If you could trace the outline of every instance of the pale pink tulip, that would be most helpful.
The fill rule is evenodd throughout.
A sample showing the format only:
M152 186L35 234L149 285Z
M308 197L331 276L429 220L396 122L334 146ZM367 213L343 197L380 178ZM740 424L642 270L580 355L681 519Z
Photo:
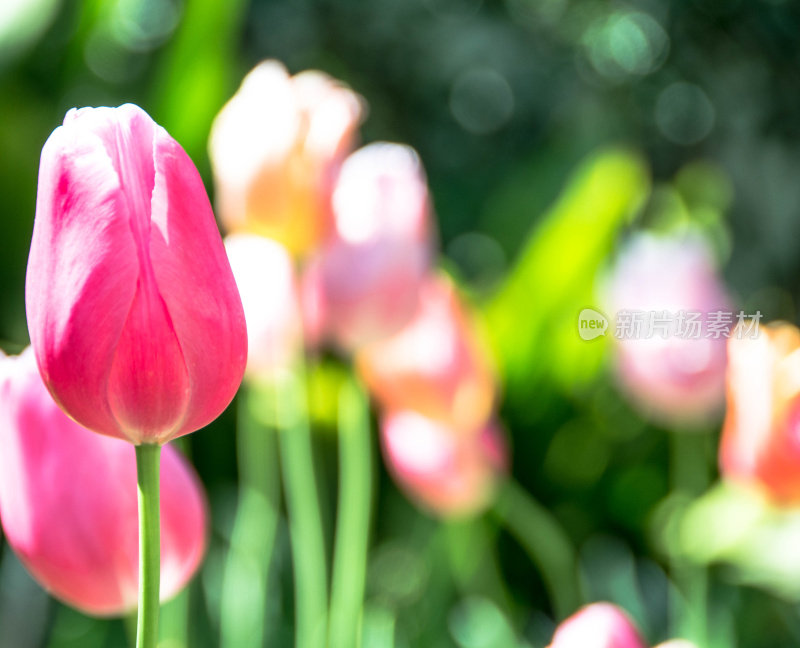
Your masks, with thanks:
M419 307L414 317L399 333L385 341L368 346L357 355L357 369L373 395L387 410L414 410L456 429L473 430L483 425L489 418L495 395L495 383L487 351L470 316L451 282L443 277L431 277L421 291Z
M714 266L708 246L697 236L659 236L641 233L629 243L616 264L609 283L609 314L616 317L617 329L611 322L611 331L615 338L615 368L620 384L633 403L645 414L668 424L690 424L707 421L720 410L724 393L726 328L716 335L709 324L716 316L730 321L732 317L729 298ZM699 313L699 332L688 323L693 313ZM656 324L650 332L646 322L652 312ZM643 322L639 331L626 324L635 320Z
M443 516L463 516L477 513L489 504L500 476L507 468L507 450L502 434L492 421L469 435L412 411L401 411L384 416L381 428L382 447L387 467L400 487L422 507Z
M258 65L246 76L237 92L223 108L213 123L209 144L210 155L215 178L217 208L223 224L230 231L248 231L277 239L294 253L304 253L314 246L327 230L332 183L342 159L351 148L363 110L361 98L341 84L320 72L309 71L290 77L283 65L275 61L267 61Z
M560 624L553 637L549 648L647 648L633 623L621 609L609 603L594 603L584 607Z
M121 107L71 110L44 145L41 158L35 222L27 275L26 298L29 332L43 379L58 403L74 420L95 431L140 443L160 443L202 427L217 417L233 398L243 375L247 352L246 328L241 302L200 175L179 144L138 107L128 104Z
M728 341L727 408L720 446L720 469L723 476L731 480L751 484L779 503L800 505L800 444L797 439L800 426L800 329L788 323L760 327L758 337L740 336L737 330Z
M127 442L90 432L65 416L48 393L37 370L32 350L28 349L20 357L0 358L0 516L7 541L37 581L59 599L87 613L97 615L117 615L136 609L138 576L138 526L135 449ZM161 598L170 598L186 585L201 563L206 544L207 511L202 486L190 465L174 448L166 446L161 461Z
M248 350L247 373L250 378L269 379L289 368L300 346L301 324L297 283L295 279L292 259L286 249L275 241L256 235L240 233L228 235L225 239L225 246L243 304L248 333Z
M348 157L342 167L333 196L333 231L308 271L316 277L327 334L342 347L351 350L392 335L410 320L418 304L420 287L430 268L431 256L429 200L425 177L418 157L412 149L397 144L377 143L365 147Z

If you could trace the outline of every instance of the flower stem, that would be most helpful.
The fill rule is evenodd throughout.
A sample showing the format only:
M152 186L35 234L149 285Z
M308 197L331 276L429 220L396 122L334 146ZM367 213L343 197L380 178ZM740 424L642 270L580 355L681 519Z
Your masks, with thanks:
M672 635L689 639L699 646L706 646L708 642L708 577L705 569L684 559L675 558L671 565L671 575L677 589L673 598L672 621ZM708 432L677 430L669 433L671 455L670 460L671 484L673 492L676 496L684 498L695 498L706 490L710 481L709 457L711 444Z
M329 648L352 648L360 645L359 638L365 583L371 501L371 454L368 405L364 392L354 381L347 381L340 392L339 409L339 494L332 582Z
M297 648L323 648L326 642L327 628L327 567L325 543L314 466L311 433L308 421L305 384L303 376L293 376L287 380L287 385L279 391L277 408L280 431L280 450L283 480L288 512L295 581L295 616L296 620L295 641Z
M155 648L158 636L159 596L160 584L160 509L159 498L160 458L161 446L153 444L142 444L135 447L136 455L139 517L139 602L137 626L137 648Z
M566 532L553 515L510 477L501 488L495 508L496 512L508 530L526 551L541 574L550 597L556 617L562 619L573 613L580 603L576 554L572 543Z
M238 648L242 646L260 646L264 644L269 572L279 520L279 501L280 491L275 433L274 392L268 388L260 388L255 385L245 385L240 392L238 404L237 439L237 459L239 475L239 500L224 575L221 603L221 648Z

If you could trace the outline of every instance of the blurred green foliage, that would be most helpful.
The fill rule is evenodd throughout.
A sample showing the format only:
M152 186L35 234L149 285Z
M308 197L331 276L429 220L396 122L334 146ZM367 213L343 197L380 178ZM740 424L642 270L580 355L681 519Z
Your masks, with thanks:
M797 579L797 519L773 514L717 489L695 502L696 488L671 497L670 467L690 451L670 454L670 432L646 424L619 398L605 370L603 341L579 343L572 321L579 308L593 304L597 276L636 215L650 227L674 227L691 220L711 231L740 305L774 319L797 320L800 282L800 185L794 176L800 163L799 9L785 0L372 0L230 0L10 0L0 11L0 338L5 351L16 352L28 342L24 314L24 273L35 202L40 147L71 106L140 103L186 147L211 187L205 143L212 118L250 67L263 58L278 57L293 71L317 67L351 84L371 106L363 138L402 141L418 149L429 175L444 256L485 308L485 320L508 391L501 412L512 439L514 474L562 523L579 550L584 598L604 598L624 605L653 642L667 638L674 560L726 564L729 569L709 571L711 646L780 648L800 645ZM488 517L452 529L414 510L379 469L363 628L365 646L475 647L546 645L554 621L542 577L512 538ZM185 442L209 491L214 524L209 558L189 592L165 610L162 630L174 646L217 646L223 561L231 536L236 496L235 411ZM46 598L4 546L0 563L0 646L98 647L123 645L126 623L90 620ZM270 582L280 594L267 610L269 646L291 645L291 554L284 524L276 535L276 566ZM312 414L320 427L331 429L343 372L328 360L311 374ZM330 435L317 435L316 447L329 536L335 511L336 453ZM710 430L698 466L714 478L714 430ZM179 631L187 613L192 620L188 638Z

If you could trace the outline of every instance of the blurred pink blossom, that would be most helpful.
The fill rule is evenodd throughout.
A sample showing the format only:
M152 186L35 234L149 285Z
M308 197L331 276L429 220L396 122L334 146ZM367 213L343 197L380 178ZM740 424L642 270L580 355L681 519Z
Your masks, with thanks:
M724 393L725 351L725 335L714 336L708 330L709 313L721 312L732 318L729 298L715 268L709 248L699 236L661 236L640 233L629 242L618 259L608 282L608 308L618 321L627 313L655 314L656 318L665 313L670 328L665 335L659 330L647 331L645 325L630 337L620 333L615 341L615 369L621 387L639 409L658 420L670 424L688 424L706 421L720 410ZM698 313L701 327L698 335L687 327L680 331L680 313Z
M647 648L633 623L625 613L615 605L601 602L587 605L561 623L554 634L549 648Z
M37 369L31 348L18 357L0 357L0 500L0 516L7 541L37 581L59 599L87 613L97 615L120 615L136 608L138 595L138 522L135 449L127 442L90 432L67 417L48 394ZM207 512L203 488L189 463L171 446L166 446L161 460L161 598L168 599L185 586L201 563L206 547Z
M494 403L496 386L488 354L474 322L451 282L447 278L435 276L428 279L422 289L418 309L412 320L399 332L388 340L365 347L356 357L357 369L376 400L388 411L414 410L455 429L473 430L488 421Z
M474 432L467 434L412 411L399 411L383 417L381 429L382 448L388 469L402 489L424 508L444 516L464 516L479 512L490 503L498 477L507 469L507 449L501 432L493 421Z
M256 235L240 233L228 235L224 240L227 253L243 305L248 334L248 356L246 373L252 378L269 379L281 371L289 369L300 347L301 323L299 307L298 287L294 274L293 262L287 250L276 241Z
M393 334L409 321L417 307L420 287L430 268L431 259L430 204L425 177L419 158L412 149L397 144L377 143L365 147L349 156L342 166L333 195L333 230L309 268L309 281L315 284L327 335L345 349L355 349Z

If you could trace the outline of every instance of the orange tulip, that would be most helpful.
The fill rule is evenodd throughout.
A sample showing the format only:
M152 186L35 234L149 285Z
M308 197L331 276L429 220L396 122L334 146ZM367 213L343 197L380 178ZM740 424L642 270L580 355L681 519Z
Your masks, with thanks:
M290 77L286 69L277 61L268 61L260 64L246 76L237 92L221 110L214 122L209 143L210 155L215 177L217 214L228 231L247 231L275 238L295 253L303 253L315 244L325 231L333 182L340 162L350 150L362 112L362 102L358 96L338 82L319 72L309 71Z
M777 502L785 504L800 504L800 441L797 434L800 422L800 329L789 324L781 323L760 328L758 338L739 337L735 331L728 342L727 408L720 448L720 465L722 474L729 479L755 485Z

